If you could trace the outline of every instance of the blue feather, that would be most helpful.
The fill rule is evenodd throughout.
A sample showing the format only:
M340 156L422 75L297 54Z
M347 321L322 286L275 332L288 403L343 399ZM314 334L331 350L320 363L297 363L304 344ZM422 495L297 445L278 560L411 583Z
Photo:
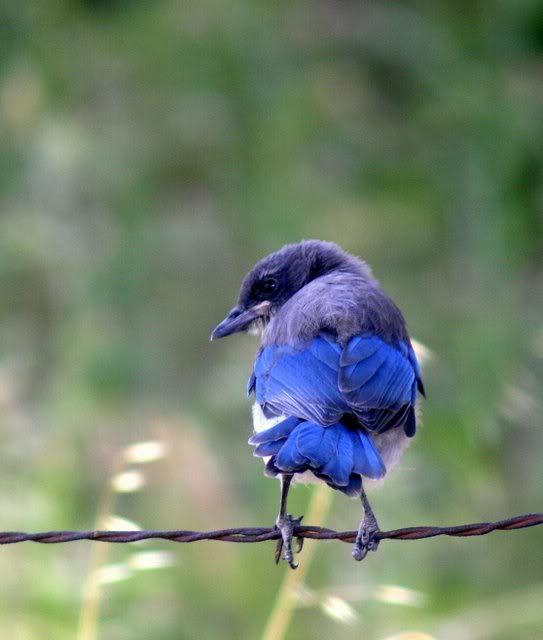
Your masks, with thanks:
M252 436L248 442L256 446L255 455L273 457L269 472L300 472L310 468L332 486L349 491L358 484L351 476L382 477L387 470L366 429L379 433L402 426L409 437L414 434L416 426L414 407L417 391L421 388L420 371L414 352L408 340L390 344L375 335L366 334L352 337L343 348L332 333L323 332L305 345L268 345L260 351L255 361L254 376L249 382L249 389L253 391L266 416L280 415L291 416L273 427ZM341 422L343 415L356 415L361 427L356 429Z
M417 389L425 397L425 391L423 382L421 376L420 366L414 350L410 342L408 348L408 358L412 365L415 372L416 380L417 384L417 388L413 390L412 403L415 404Z
M408 414L404 426L405 434L409 437L414 437L416 430L416 420L415 411L411 405L408 410Z
M266 457L278 454L282 447L286 442L286 437L285 439L277 440L269 442L265 442L256 446L254 450L253 454L258 457Z
M297 429L297 447L299 451L308 461L311 467L315 468L319 468L336 455L339 435L337 429L330 427L323 427L317 424L306 422Z
M353 446L353 471L367 477L375 479L383 477L386 473L386 469L380 455L376 449L369 435L362 431L352 432Z
M351 338L341 353L340 362L341 367L344 367L357 364L360 360L371 357L375 352L379 350L384 343L379 337L368 334L365 334Z
M255 364L256 383L255 392L257 402L268 407L276 413L295 416L324 425L337 421L344 413L349 411L349 406L339 391L337 381L337 366L335 371L329 365L331 361L331 354L326 342L316 337L312 343L317 351L326 361L321 360L312 353L311 347L301 350L283 346L267 346L259 355ZM339 360L339 351L336 355L336 360Z
M358 417L364 426L369 430L381 433L393 428L402 426L407 418L410 405L407 404L397 409L376 409L362 410L357 412Z
M362 355L359 361L340 370L339 381L340 386L343 391L352 391L363 386L373 378L391 355L383 342L380 347L368 356Z
M414 385L414 373L409 362L396 351L397 355L387 358L369 381L364 385L363 396L365 405L373 407L393 407L401 403L408 402L411 398L411 390Z
M329 430L335 429L338 434L337 445L335 455L331 457L327 463L320 469L320 473L329 477L335 486L348 486L350 477L353 467L353 444L351 435L347 428L340 424L326 428Z
M251 436L248 441L250 445L257 445L265 442L269 442L288 437L294 428L301 422L298 418L292 416L280 422L272 427L256 433Z
M331 369L336 372L339 370L339 357L341 353L341 348L331 335L324 332L311 341L310 346L311 353L320 361L327 365Z
M260 443L255 447L254 455L261 457L273 457L267 462L266 473L272 475L280 473L301 473L309 469L331 486L352 495L360 490L361 482L360 476L379 478L385 474L386 469L370 436L364 431L339 423L326 427L310 422L302 422L293 426L288 436Z
M253 371L248 381L247 386L246 392L248 399L254 391L255 389L256 381L256 377L254 371Z
M344 360L353 363L358 356L361 361L341 368L339 374L339 386L353 411L368 429L381 432L402 425L407 418L407 407L415 402L417 387L416 372L410 357L409 344L402 342L390 345L375 337L371 338L355 337L346 346L349 356ZM380 348L375 347L380 342Z
M307 459L302 455L297 446L297 432L303 427L297 427L290 435L275 458L275 464L281 471L292 472L301 472L307 469L308 463Z

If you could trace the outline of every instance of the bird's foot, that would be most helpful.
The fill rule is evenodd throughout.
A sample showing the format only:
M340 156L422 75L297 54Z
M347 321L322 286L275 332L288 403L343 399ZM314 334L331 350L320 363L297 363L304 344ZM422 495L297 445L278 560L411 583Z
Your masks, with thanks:
M360 523L358 530L357 535L352 553L353 558L357 561L360 561L364 559L369 551L376 551L380 541L375 537L379 530L378 524L374 516L370 516L366 515Z
M275 527L281 532L281 537L277 542L275 554L275 561L277 565L281 558L281 554L283 550L283 559L288 562L289 566L293 569L297 568L299 564L294 561L293 556L292 541L294 530L301 523L303 516L294 519L289 513L284 516L278 516ZM303 547L303 538L297 538L297 546L296 553L300 553Z

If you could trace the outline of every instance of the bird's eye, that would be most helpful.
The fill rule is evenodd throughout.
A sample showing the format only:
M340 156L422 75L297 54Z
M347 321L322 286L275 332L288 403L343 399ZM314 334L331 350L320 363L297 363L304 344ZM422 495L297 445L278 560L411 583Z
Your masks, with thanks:
M263 295L269 295L273 294L276 290L278 285L277 281L273 277L268 277L261 280L259 284L259 289Z

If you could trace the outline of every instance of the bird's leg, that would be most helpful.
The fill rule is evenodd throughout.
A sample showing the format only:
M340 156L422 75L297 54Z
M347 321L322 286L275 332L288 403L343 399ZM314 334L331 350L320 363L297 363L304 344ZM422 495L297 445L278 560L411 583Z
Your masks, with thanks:
M292 569L296 569L298 564L293 561L292 540L294 528L300 524L303 516L294 520L290 514L286 513L288 492L294 474L281 474L281 497L280 510L276 522L276 526L279 530L282 537L278 540L275 553L275 558L276 564L280 561L282 551L284 548L283 557L289 564ZM298 541L298 552L301 551L302 546L300 538Z
M376 519L362 485L361 490L361 501L364 513L364 516L360 522L354 547L352 553L353 558L358 561L363 560L369 551L377 551L379 540L375 538L375 534L380 530Z

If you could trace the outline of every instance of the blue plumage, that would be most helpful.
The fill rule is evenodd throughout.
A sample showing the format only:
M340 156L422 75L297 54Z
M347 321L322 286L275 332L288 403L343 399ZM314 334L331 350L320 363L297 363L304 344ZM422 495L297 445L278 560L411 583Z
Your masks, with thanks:
M307 344L298 348L283 345L279 346L270 345L262 349L256 359L251 387L255 393L257 402L272 415L291 415L326 426L339 421L344 414L354 414L365 427L373 431L383 431L406 420L409 406L414 405L419 377L416 359L410 345L400 342L396 345L389 345L377 336L357 336L351 339L344 348L334 341L331 334L322 332Z
M310 470L318 477L326 481L329 485L350 495L359 490L360 484L354 476L361 475L375 479L380 478L385 474L386 470L379 454L368 433L363 430L339 422L326 427L310 421L301 421L291 417L282 421L273 427L255 434L250 438L249 443L255 445L254 454L259 457L273 457L268 468L273 476L281 472L302 472Z
M339 353L335 353L335 362L332 361L325 339L320 336L311 341L316 343L313 350L310 343L306 348L299 349L285 345L265 347L258 356L254 368L256 401L264 407L268 414L294 416L324 425L329 425L336 421L346 412L350 411L349 405L338 391L338 377ZM320 349L327 350L326 361L318 357ZM334 364L335 369L329 365Z
M287 438L295 427L302 421L294 416L291 416L272 427L260 432L253 434L249 440L249 444L254 445L281 440Z
M334 449L332 454L321 468L320 473L330 479L334 485L341 487L347 486L349 482L350 476L353 471L353 442L352 433L347 430L342 424L339 423L331 427L323 429L325 432L334 431Z
M350 483L352 474L378 479L387 472L370 432L382 433L392 428L403 427L407 436L412 437L415 432L415 416L413 407L419 376L418 365L410 344L402 341L392 346L377 336L367 335L354 336L343 348L329 332L322 332L303 346L271 345L263 348L257 357L250 387L254 390L257 401L269 414L291 416L273 427L252 436L249 442L256 446L255 456L274 456L273 465L279 472L302 472L309 469L335 488L348 492L356 490L357 482Z

